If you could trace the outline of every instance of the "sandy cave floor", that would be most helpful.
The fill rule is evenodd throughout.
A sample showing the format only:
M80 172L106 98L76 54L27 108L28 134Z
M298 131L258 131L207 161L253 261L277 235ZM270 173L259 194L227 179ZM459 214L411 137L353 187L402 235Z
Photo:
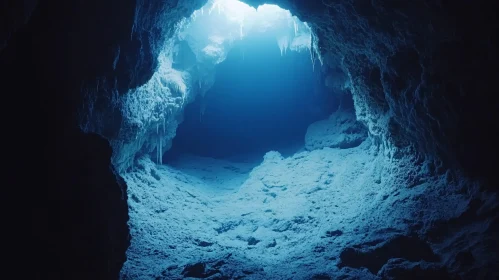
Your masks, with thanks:
M423 184L401 193L397 188L397 173L388 167L385 157L379 155L368 139L358 147L347 149L324 148L319 150L299 152L285 159L277 152L268 152L261 163L238 163L215 159L192 156L184 156L172 164L159 166L147 158L140 159L136 170L124 175L128 188L131 235L131 246L127 252L128 258L122 271L122 279L181 279L190 277L213 279L313 279L320 279L324 275L336 272L348 273L349 267L339 267L340 253L347 247L373 247L397 235L403 235L411 229L410 217L414 211L399 211L414 208L410 202L429 187ZM374 276L380 267L372 266L370 275L365 267L354 273L366 273L364 278ZM388 172L394 176L385 176Z

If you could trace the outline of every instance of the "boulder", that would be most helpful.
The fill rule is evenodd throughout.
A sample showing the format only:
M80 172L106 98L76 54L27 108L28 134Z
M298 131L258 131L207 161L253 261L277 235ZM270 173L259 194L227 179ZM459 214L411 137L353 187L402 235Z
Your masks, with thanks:
M305 137L305 148L308 150L312 150L321 149L327 147L345 149L359 146L367 137L367 129L363 124L356 120L355 114L352 109L351 111L338 110L331 115L328 119L315 122L308 127Z

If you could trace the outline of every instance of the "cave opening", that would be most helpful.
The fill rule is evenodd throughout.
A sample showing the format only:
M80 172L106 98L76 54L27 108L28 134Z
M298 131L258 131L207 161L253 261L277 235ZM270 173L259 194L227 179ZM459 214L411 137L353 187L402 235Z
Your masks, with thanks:
M266 152L274 150L288 157L304 147L305 136L308 126L314 122L327 118L339 105L338 94L329 90L324 84L321 69L314 71L309 52L288 52L284 56L281 52L274 36L263 33L249 35L235 45L228 54L226 60L217 65L215 82L204 96L198 96L194 102L186 106L183 121L178 128L170 150L163 155L163 162L167 163L173 161L183 154L187 154L238 161L247 161L260 160Z

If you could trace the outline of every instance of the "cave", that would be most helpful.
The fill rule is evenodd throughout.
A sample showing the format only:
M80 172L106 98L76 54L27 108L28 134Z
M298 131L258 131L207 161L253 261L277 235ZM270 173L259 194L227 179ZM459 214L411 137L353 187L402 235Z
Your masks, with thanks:
M194 0L25 1L8 1L2 14L5 26L0 31L0 64L5 95L4 122L9 188L23 192L17 200L30 195L30 218L29 278L42 279L498 279L499 203L497 196L497 144L495 138L499 108L497 97L497 21L493 4L488 1L396 1Z

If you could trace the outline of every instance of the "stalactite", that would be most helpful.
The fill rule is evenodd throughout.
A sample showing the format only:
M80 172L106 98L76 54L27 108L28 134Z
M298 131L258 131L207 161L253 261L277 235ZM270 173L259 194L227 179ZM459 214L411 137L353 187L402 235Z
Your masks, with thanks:
M296 37L297 37L298 31L298 24L297 24L295 19L293 19L294 28L295 36Z
M315 64L317 57L316 58L316 53L314 47L314 37L312 33L310 35L310 44L309 48L311 57L311 60L314 73L315 71Z
M287 36L283 36L277 39L277 40L281 54L282 57L286 52L289 45L289 39Z
M159 137L159 157L158 161L161 166L162 163L162 139L160 134Z

